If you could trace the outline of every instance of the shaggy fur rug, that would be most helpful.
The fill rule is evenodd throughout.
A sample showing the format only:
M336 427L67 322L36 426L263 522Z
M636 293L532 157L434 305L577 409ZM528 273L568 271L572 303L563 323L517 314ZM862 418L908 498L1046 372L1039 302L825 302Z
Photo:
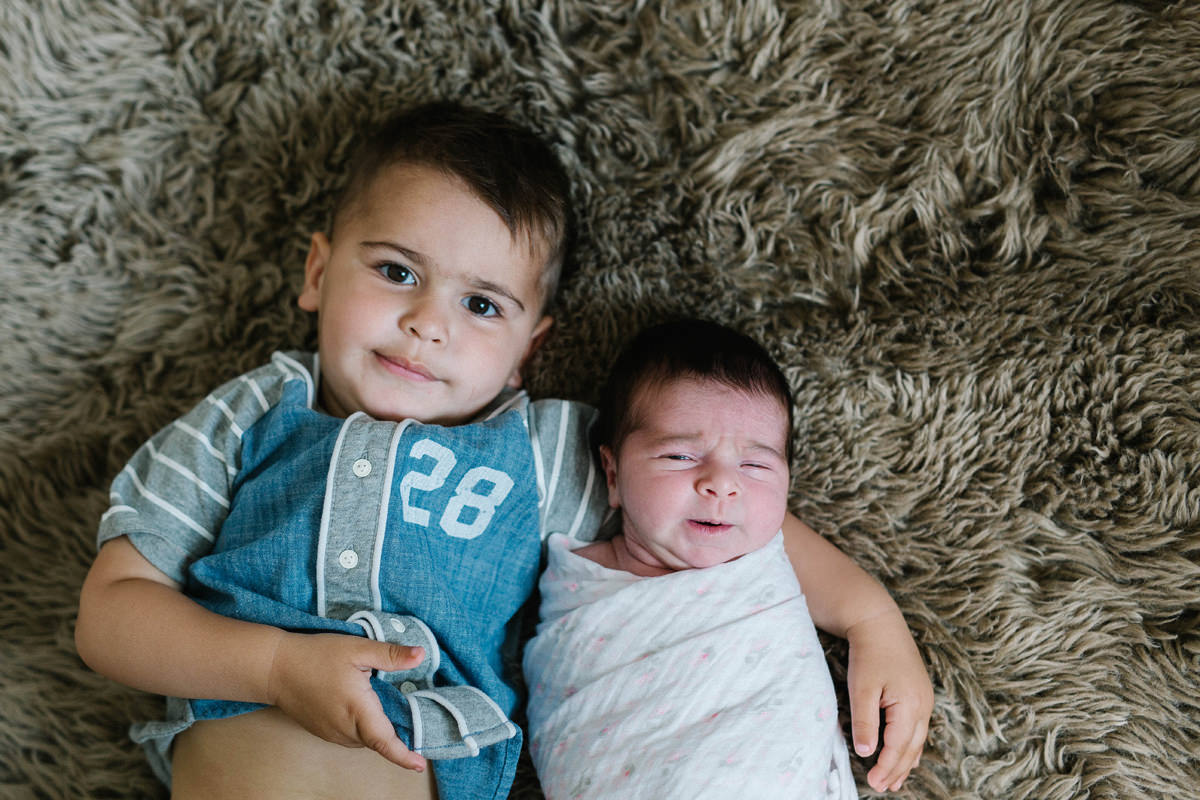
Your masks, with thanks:
M589 399L618 347L639 326L683 311L719 319L762 339L786 367L798 401L793 510L885 582L906 613L935 683L937 699L926 755L901 798L1200 798L1200 8L1195 3L1099 0L700 0L669 2L475 0L4 0L0 5L0 671L0 797L109 798L163 795L124 731L160 703L89 673L72 649L75 604L111 479L138 444L225 379L265 361L274 349L312 346L312 322L295 304L309 232L322 226L354 132L404 103L449 97L513 115L553 142L572 179L579 229L556 332L529 375L534 392ZM844 680L845 649L828 641L835 679ZM513 797L541 796L527 770Z

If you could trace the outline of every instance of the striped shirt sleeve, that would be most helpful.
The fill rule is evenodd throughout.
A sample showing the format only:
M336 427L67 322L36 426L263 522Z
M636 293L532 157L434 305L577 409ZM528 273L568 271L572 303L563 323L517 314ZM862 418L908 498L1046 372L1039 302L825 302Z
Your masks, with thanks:
M218 531L229 512L233 483L240 467L241 436L277 401L287 380L300 378L313 382L307 368L293 357L277 355L272 363L222 385L181 418L166 426L136 451L124 469L115 477L110 492L110 507L101 518L97 545L127 535L139 552L166 575L182 584L189 563L212 549Z
M543 541L552 533L561 533L578 542L588 542L596 538L609 514L604 476L590 448L589 435L596 411L589 406L576 402L550 399L529 403L527 411L537 477L541 517L541 536Z

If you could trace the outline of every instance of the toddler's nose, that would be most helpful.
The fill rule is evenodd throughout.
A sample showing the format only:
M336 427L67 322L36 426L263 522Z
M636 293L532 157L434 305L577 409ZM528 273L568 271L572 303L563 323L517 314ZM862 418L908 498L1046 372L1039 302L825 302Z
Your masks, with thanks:
M413 303L402 316L400 320L400 326L409 333L419 339L439 344L445 340L447 331L446 321L434 302L427 300Z

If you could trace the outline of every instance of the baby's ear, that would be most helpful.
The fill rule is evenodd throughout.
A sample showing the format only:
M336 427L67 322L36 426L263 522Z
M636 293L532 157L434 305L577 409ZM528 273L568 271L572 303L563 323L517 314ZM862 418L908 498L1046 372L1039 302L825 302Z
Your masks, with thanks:
M621 508L619 493L616 480L617 474L615 457L610 447L603 445L598 447L602 468L605 474L610 508Z
M318 311L320 303L320 291L325 270L328 263L331 247L329 239L322 233L313 233L310 245L310 250L306 260L304 283L297 302L302 309L308 311Z

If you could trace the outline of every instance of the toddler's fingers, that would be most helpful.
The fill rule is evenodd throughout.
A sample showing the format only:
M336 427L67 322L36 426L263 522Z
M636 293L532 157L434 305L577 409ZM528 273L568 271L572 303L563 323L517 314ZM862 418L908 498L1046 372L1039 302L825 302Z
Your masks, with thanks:
M409 646L377 641L361 641L365 647L366 661L363 667L389 672L413 668L420 664L425 656L425 648L418 646Z
M388 658L391 665L387 670L409 669L415 667L421 663L425 656L425 649L420 646L409 646L394 644L388 644Z
M423 772L426 766L426 759L408 749L396 734L392 725L380 708L376 713L369 713L358 720L358 735L362 744L399 766L419 772Z

